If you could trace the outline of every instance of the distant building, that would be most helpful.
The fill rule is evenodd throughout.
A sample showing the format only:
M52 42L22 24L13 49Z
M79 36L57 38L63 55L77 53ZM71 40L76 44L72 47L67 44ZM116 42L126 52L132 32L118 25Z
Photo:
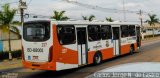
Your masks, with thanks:
M149 36L153 36L153 32L155 36L156 36L160 35L160 24L159 23L155 23L155 26L151 26L147 23L143 24L143 25L142 29L143 27L142 33L144 36L145 37Z
M17 50L21 49L21 38L20 40L21 36L21 35L13 31L10 31L11 47L12 52L13 50ZM5 32L0 29L0 52L3 51L8 51L9 50L8 43L9 36L8 32Z
M160 23L155 23L155 26L151 26L147 23L144 23L143 25L144 29L149 29L156 28L160 28Z
M8 32L5 32L0 29L0 39L1 41L6 40L10 39L9 38L9 36ZM20 35L17 33L13 31L10 31L10 38L11 40L16 39L20 39L21 35Z

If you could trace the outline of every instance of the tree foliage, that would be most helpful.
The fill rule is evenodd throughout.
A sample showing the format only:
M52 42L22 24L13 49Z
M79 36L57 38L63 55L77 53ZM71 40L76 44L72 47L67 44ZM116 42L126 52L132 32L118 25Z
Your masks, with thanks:
M61 12L55 11L54 12L54 13L52 17L50 17L58 21L65 21L69 19L68 17L64 15L65 13L65 11L59 11Z
M158 19L156 14L148 14L149 18L149 19L145 21L151 26L155 26L155 23L159 23L159 19Z
M156 14L148 14L149 18L149 19L145 21L149 24L149 25L154 27L156 25L155 24L155 23L159 23L159 19L158 19ZM153 31L153 38L154 36L154 28L153 29L152 33Z
M106 17L106 20L109 22L114 22L114 20L110 17Z
M5 4L4 6L2 6L2 11L0 11L0 21L1 21L0 29L2 29L4 32L7 32L11 30L19 34L19 29L16 26L12 26L15 23L13 22L14 16L16 12L16 9L10 9L10 7L9 4ZM10 27L9 27L10 26ZM9 28L10 28L10 29Z
M86 17L88 16L82 16L83 20L93 21L95 18L95 16L93 15L89 15L91 16Z

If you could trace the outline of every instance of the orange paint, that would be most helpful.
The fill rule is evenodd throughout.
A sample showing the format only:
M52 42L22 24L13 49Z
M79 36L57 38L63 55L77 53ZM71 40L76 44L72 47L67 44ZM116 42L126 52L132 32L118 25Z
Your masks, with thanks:
M53 61L56 62L60 62L70 64L78 64L78 51L76 51L66 48L59 44L57 33L57 26L55 25L53 25ZM64 52L65 49L66 52Z
M113 57L114 56L113 53L113 48L106 48L108 49L103 49L99 51L102 53L102 60L105 60ZM89 64L93 63L93 59L96 52L97 51L89 51L88 54L88 64Z
M78 64L78 52L76 51L74 51L70 49L65 48L61 45L59 43L57 35L57 29L55 23L52 27L53 31L53 47L52 51L53 49L52 57L53 55L52 59L54 59L50 62L43 62L45 63L38 62L34 63L32 62L26 61L22 59L23 66L27 68L37 69L48 70L56 70L56 62L60 62L70 64ZM62 53L63 51L61 50L65 49L66 51L66 53Z
M109 48L101 50L103 58L101 59L104 60L114 57L112 56L114 56L113 52L113 48Z
M121 55L126 54L130 52L130 44L125 45L121 46Z
M88 54L88 64L94 63L93 62L93 58L96 52L94 51L89 51Z
M138 50L137 43L134 43L134 49L136 53Z
M22 60L22 63L25 68L37 69L46 70L56 70L56 63L52 62L47 62L41 63L43 62L37 63L39 62L34 63Z

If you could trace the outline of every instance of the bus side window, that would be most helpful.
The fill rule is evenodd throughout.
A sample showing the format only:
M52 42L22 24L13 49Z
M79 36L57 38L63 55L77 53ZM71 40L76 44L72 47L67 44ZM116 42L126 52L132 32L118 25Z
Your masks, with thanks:
M100 26L98 25L89 25L88 28L88 40L91 41L96 41L101 39L100 28Z
M72 25L58 25L57 27L58 37L59 43L62 45L72 44L76 43L75 31L75 27Z
M135 25L130 25L129 28L129 36L135 36Z
M127 37L128 37L128 26L126 25L122 25L121 28L121 36L122 38Z
M102 40L109 39L113 38L112 37L112 35L111 26L109 25L102 25L101 28L101 34Z

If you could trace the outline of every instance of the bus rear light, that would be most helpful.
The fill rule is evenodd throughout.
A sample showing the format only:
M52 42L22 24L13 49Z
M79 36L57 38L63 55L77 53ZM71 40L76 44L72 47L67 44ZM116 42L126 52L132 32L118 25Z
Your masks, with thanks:
M49 49L49 52L48 61L51 62L53 57L53 47L52 45Z

